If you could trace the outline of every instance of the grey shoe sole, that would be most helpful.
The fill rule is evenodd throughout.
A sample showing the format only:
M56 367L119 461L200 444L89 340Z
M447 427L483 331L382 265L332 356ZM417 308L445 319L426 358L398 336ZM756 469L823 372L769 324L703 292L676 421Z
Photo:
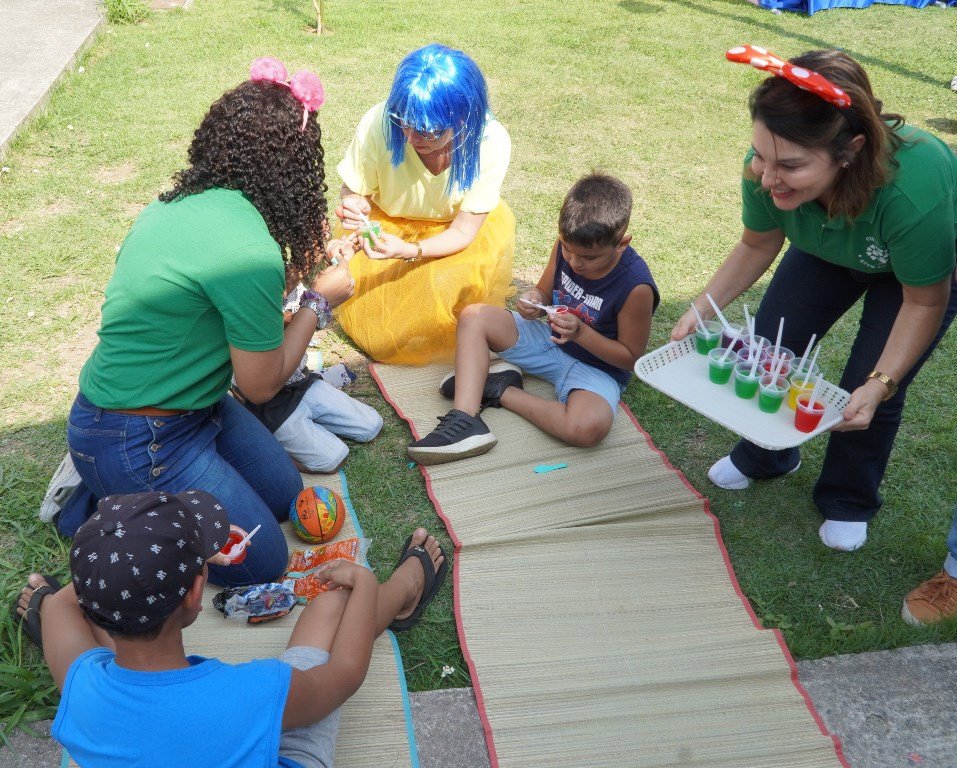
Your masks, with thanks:
M410 458L420 464L428 466L446 463L484 454L491 450L497 443L497 438L491 433L473 436L453 445L432 447L407 447L407 453Z
M499 359L493 361L489 368L489 374L499 373L509 370L514 370L522 376L523 372L521 368L504 360ZM440 383L439 391L445 398L444 388L447 382L456 376L454 370L444 376Z

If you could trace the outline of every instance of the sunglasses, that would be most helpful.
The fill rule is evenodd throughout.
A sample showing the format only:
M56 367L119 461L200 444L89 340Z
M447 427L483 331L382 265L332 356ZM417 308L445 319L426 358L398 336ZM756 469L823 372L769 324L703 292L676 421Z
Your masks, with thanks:
M399 127L403 132L407 130L416 134L424 140L428 142L435 142L441 139L449 129L445 128L434 131L429 131L421 129L405 121L399 116L395 114L390 114L389 116L392 122Z

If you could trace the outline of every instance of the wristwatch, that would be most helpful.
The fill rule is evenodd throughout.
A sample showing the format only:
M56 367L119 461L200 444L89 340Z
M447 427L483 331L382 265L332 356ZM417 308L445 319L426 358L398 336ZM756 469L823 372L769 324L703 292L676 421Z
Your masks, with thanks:
M867 375L866 379L876 379L886 386L888 393L883 399L885 401L893 397L898 392L898 384L888 375L879 371L874 370Z
M307 290L302 295L300 302L300 309L304 307L310 309L316 314L317 318L316 326L317 330L323 329L330 322L332 315L331 308L327 300L321 294Z

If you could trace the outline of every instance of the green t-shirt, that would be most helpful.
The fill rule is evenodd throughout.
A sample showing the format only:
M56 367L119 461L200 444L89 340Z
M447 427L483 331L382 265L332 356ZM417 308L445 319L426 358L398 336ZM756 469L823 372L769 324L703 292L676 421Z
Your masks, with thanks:
M753 152L749 151L745 159L745 174L742 180L742 220L745 227L759 233L779 228L793 245L826 261L866 273L892 272L901 283L916 286L930 285L947 277L955 269L955 223L957 219L957 157L942 141L922 130L905 125L898 132L904 142L895 155L898 166L891 181L876 191L864 212L851 223L840 217L829 219L823 207L812 200L791 211L777 209L771 197L748 172Z
M93 403L103 408L128 409L150 406L175 409L199 409L215 403L229 390L232 372L228 345L247 351L266 351L279 347L283 340L282 297L285 284L282 255L259 212L240 192L214 189L169 203L154 201L138 216L117 257L115 269L105 293L98 344L80 373L80 391Z

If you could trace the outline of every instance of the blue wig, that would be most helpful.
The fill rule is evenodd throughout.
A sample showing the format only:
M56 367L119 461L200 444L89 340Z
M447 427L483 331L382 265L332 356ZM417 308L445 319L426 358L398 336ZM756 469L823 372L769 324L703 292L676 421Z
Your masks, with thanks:
M398 166L404 159L406 140L402 130L403 124L424 132L441 132L452 128L453 134L449 182L447 189L450 194L456 188L464 192L470 188L479 175L479 152L488 113L488 98L485 80L476 63L463 52L437 44L432 44L408 54L398 67L386 105L383 128L393 167Z

